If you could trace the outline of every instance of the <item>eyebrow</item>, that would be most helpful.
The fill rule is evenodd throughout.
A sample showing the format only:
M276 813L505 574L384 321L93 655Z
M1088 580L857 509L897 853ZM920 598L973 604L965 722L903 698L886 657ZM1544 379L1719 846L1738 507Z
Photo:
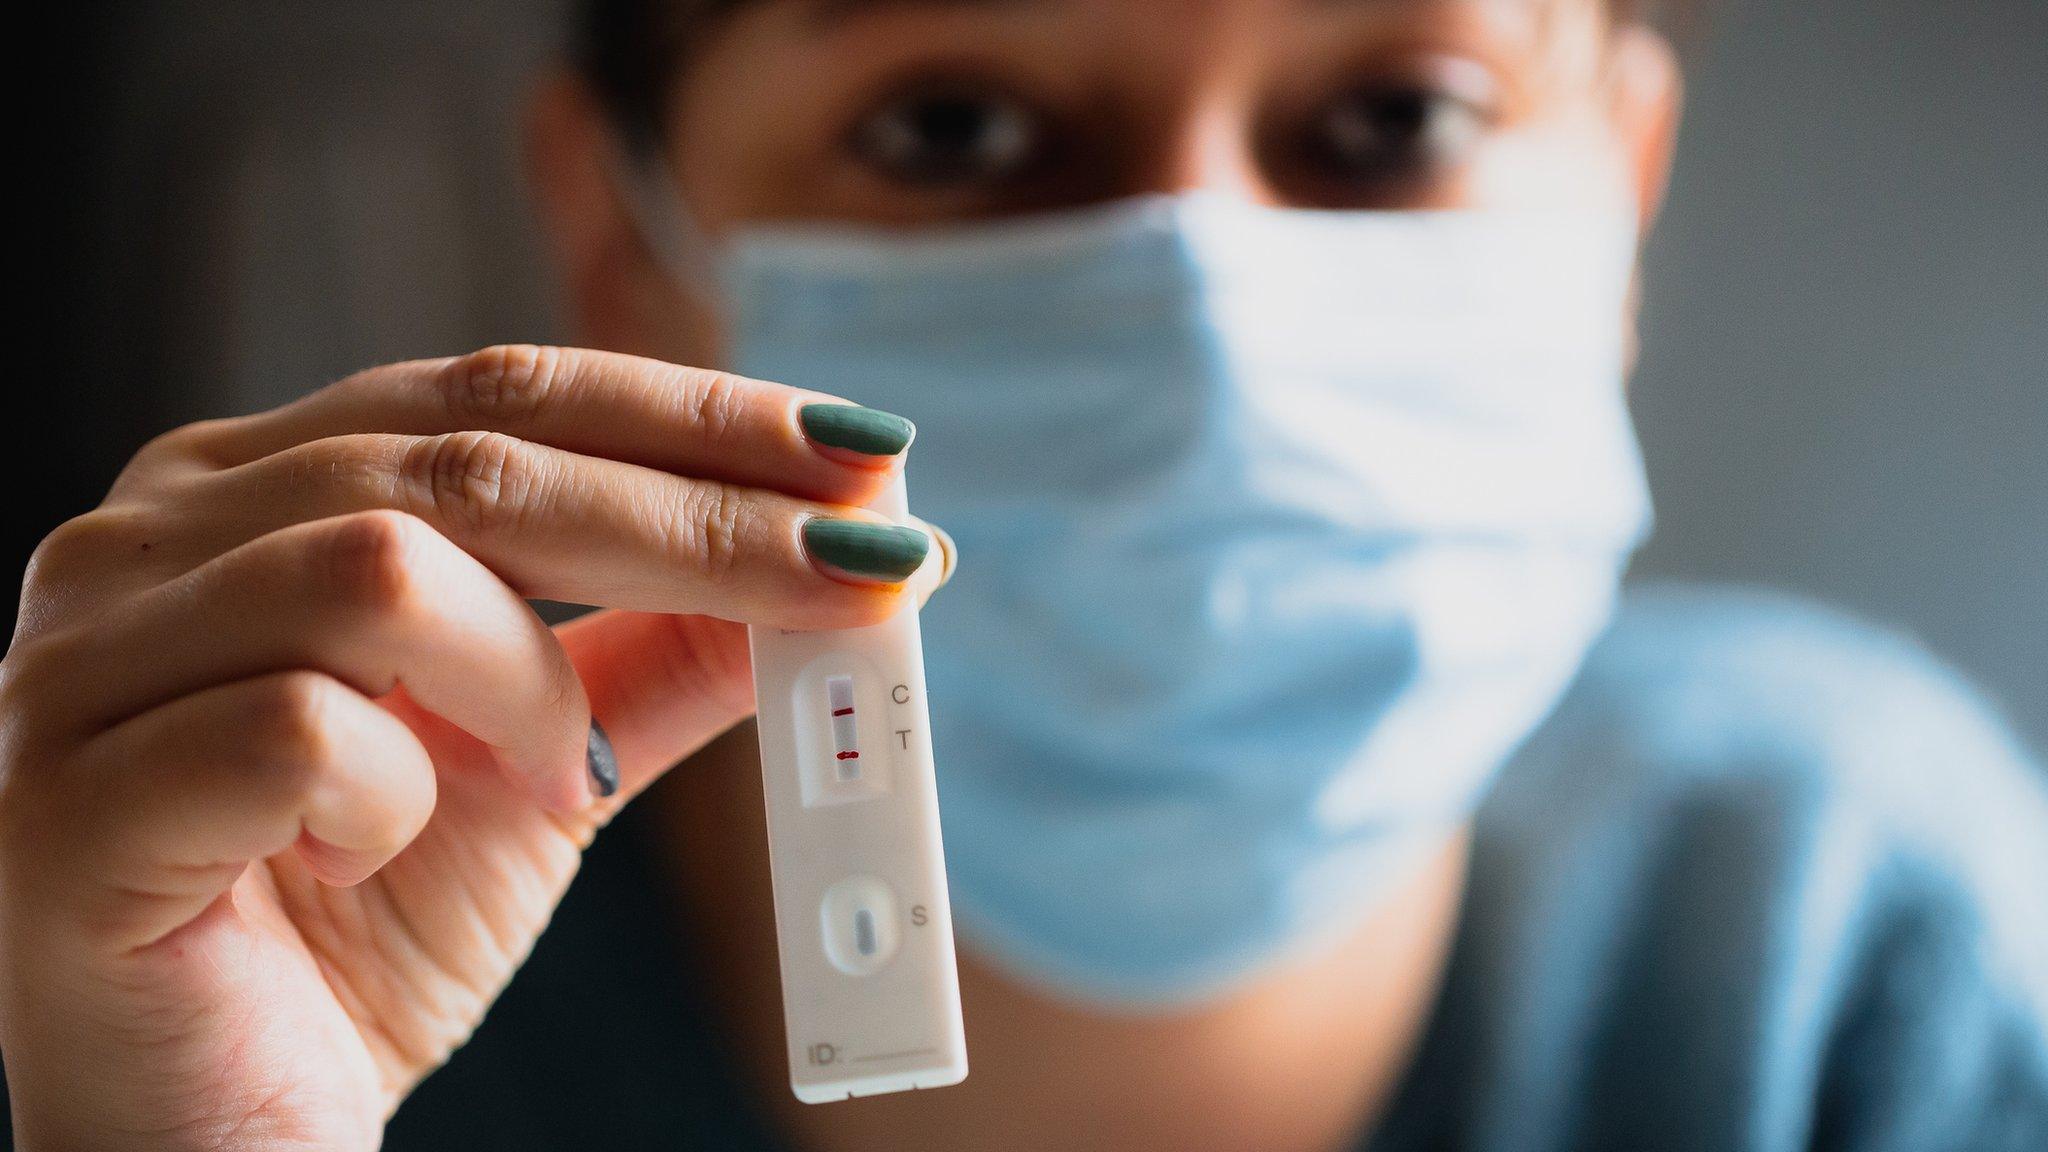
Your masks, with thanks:
M812 0L809 22L818 27L833 27L852 19L891 9L940 8L1005 8L1054 6L1059 0Z
M892 9L940 8L949 9L1048 7L1058 6L1062 0L811 0L810 23L820 27L838 26L849 20ZM1336 8L1391 7L1415 0L1302 0L1301 6L1309 8Z

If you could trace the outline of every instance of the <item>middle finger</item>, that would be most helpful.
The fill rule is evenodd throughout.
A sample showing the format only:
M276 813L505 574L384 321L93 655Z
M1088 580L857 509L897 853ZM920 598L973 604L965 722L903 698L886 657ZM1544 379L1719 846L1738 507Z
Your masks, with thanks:
M523 596L645 611L702 614L738 621L801 629L857 627L887 618L901 606L905 580L929 551L929 537L871 512L571 453L493 433L458 433L424 438L381 434L336 437L302 445L242 466L190 478L180 504L203 510L204 522L186 526L192 541L214 555L291 524L384 507L417 516L481 561Z

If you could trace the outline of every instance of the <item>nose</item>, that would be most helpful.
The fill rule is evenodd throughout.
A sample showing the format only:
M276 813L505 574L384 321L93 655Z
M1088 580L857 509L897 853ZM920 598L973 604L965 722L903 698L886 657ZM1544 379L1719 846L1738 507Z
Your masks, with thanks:
M1197 191L1261 205L1279 204L1280 194L1261 167L1255 141L1253 110L1231 94L1219 93L1183 107L1153 126L1151 156L1128 173L1129 192L1141 194L1177 194Z
M1263 205L1277 204L1279 195L1259 166L1250 122L1250 110L1225 99L1215 99L1184 111L1161 137L1161 159L1142 179L1151 186L1143 191L1174 194L1197 191Z

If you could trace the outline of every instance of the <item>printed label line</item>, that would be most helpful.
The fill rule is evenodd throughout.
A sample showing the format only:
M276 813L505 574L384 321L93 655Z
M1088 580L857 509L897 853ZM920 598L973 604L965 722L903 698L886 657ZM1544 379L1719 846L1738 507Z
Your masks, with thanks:
M848 1062L868 1062L898 1059L914 1056L931 1055L937 1050L931 1046L917 1049L885 1053L881 1053L850 1057Z

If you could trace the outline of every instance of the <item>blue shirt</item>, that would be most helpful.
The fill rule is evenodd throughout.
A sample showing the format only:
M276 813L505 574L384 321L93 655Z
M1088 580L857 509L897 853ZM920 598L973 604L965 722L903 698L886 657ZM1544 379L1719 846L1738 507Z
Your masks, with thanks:
M1463 914L1444 985L1420 1050L1381 1125L1359 1144L1371 1152L1701 1149L1715 1152L2048 1150L2048 786L1995 715L1960 679L1907 640L1771 595L1666 588L1633 592L1566 700L1505 772L1479 815ZM386 1148L778 1150L728 1057L715 1010L698 997L677 912L664 904L644 836L629 817L600 840L553 926L473 1041L398 1112Z

